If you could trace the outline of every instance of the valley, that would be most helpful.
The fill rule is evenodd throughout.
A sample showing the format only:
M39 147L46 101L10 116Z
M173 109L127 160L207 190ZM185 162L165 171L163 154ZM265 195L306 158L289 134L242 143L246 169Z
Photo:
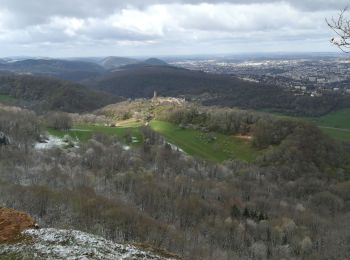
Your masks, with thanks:
M349 214L349 174L350 164L348 96L333 94L316 97L298 96L288 90L240 80L234 77L218 75L172 67L157 59L138 60L130 59L89 59L103 69L102 74L79 73L82 80L68 81L50 73L60 67L60 71L74 75L80 63L44 62L43 74L24 75L20 72L2 73L0 79L0 205L29 213L41 227L38 231L22 231L33 237L34 248L23 242L16 244L0 243L0 257L20 256L19 251L34 254L51 255L46 251L57 248L56 240L49 245L46 238L49 233L70 242L57 258L76 256L71 245L83 252L91 253L85 242L78 239L83 236L92 243L101 243L94 250L102 254L121 254L155 248L157 252L171 252L183 259L263 259L267 252L277 259L303 258L318 259L322 255L331 259L336 253L318 245L324 242L341 255L347 254L342 243L349 233L346 227ZM42 68L38 60L32 70ZM153 253L145 253L150 260Z
M349 1L302 0L142 0L119 1L115 0L0 0L0 260L339 260L350 260L350 10L346 7Z

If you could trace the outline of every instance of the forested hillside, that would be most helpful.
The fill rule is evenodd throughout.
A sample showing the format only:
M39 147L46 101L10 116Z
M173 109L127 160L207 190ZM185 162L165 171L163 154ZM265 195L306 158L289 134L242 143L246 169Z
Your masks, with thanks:
M125 67L104 76L95 78L94 80L84 81L85 84L95 89L99 89L120 96L135 98L140 97L152 97L155 90L161 96L183 96L188 99L198 101L205 105L212 106L211 105L237 107L255 109L267 109L275 111L294 115L313 116L318 116L343 107L348 107L350 103L350 98L335 94L329 93L319 97L301 96L282 88L244 81L227 75L216 75L202 72L183 69L170 66L158 65L137 64Z
M95 63L82 61L78 61L57 59L26 59L24 60L16 61L14 62L0 63L0 70L26 74L33 74L50 76L67 80L77 81L102 75L105 71L104 68Z
M350 98L335 92L326 92L321 96L312 97L307 95L296 95L293 91L276 86L244 81L229 75L212 74L199 71L195 71L171 66L161 60L153 58L142 61L138 60L116 57L108 57L101 60L92 61L41 59L31 59L0 63L0 75L7 75L18 76L20 82L24 74L30 74L34 77L41 76L57 78L81 83L95 90L103 91L126 98L147 98L152 97L155 91L161 96L185 97L189 100L196 101L207 106L238 107L248 109L267 110L297 116L321 116L338 109L350 107ZM92 109L97 108L93 105Z
M347 225L349 214L350 148L348 144L337 142L327 137L314 125L300 121L284 119L238 110L210 108L196 109L192 106L170 106L166 109L156 110L158 119L172 122L180 127L213 130L229 135L252 135L252 145L259 149L268 149L254 162L249 163L233 159L220 163L206 161L185 154L172 148L162 137L147 126L140 126L143 142L127 149L119 137L95 132L90 139L80 143L78 147L54 148L46 150L36 149L34 145L43 133L46 125L45 118L39 119L33 112L8 108L0 110L0 130L11 140L10 144L0 146L0 204L28 212L44 227L72 228L93 233L118 242L136 242L153 245L176 253L187 259L346 259L348 254L347 242L350 235Z
M0 95L6 95L16 100L17 104L32 108L39 111L58 110L69 112L77 112L90 111L111 103L121 100L112 95L98 91L88 89L84 86L66 81L44 77L24 75L10 75L8 76L0 76Z

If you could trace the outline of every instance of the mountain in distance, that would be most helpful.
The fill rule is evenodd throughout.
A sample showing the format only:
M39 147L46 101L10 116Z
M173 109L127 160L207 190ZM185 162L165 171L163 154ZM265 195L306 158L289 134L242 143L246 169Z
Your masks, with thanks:
M84 84L93 88L112 93L116 95L130 98L147 97L152 97L155 90L162 96L175 96L183 94L199 94L206 91L212 90L216 87L224 87L226 83L230 83L230 77L210 74L199 71L194 71L167 65L149 65L145 62L125 66L113 72L88 81L84 81ZM157 61L151 60L151 63L156 64L161 64Z
M11 60L0 63L0 70L5 71L9 71L22 74L34 74L45 75L67 80L78 81L84 79L91 78L102 75L105 71L104 68L97 64L92 62L80 61L69 60L55 59L26 59L24 60Z
M127 67L142 66L165 66L169 65L164 61L156 58L150 58L143 61L136 59L131 58L123 57L110 56L103 59L98 62L101 66L102 66L107 70L111 70L119 68Z
M77 82L102 76L109 73L109 71L126 66L164 66L168 64L160 59L152 58L143 61L131 58L111 56L106 58L66 59L34 58L25 59L23 58L14 59L16 58L5 58L0 60L0 71L8 71L21 74L30 74L43 75Z
M128 65L132 64L136 64L140 62L139 60L130 58L122 57L111 56L109 57L103 58L102 60L98 61L99 64L107 70L117 68Z
M281 87L252 82L245 81L230 75L214 74L181 68L169 65L161 65L163 62L156 59L151 59L141 63L124 66L103 76L81 82L89 87L111 93L115 95L130 98L147 98L152 97L155 91L161 96L185 97L201 103L205 105L213 106L238 107L246 109L267 109L283 113L307 116L317 116L325 114L335 110L350 102L349 98L338 96L340 95L326 94L320 97L298 96L292 92Z
M342 107L344 103L349 102L346 98L333 95L325 95L321 97L295 96L292 92L278 87L249 82L227 75L213 74L171 66L164 61L156 58L150 58L143 61L129 58L111 56L104 58L88 58L81 60L63 60L43 58L33 59L3 59L0 63L0 76L9 72L21 74L31 74L47 76L81 83L96 90L108 92L114 95L129 98L152 97L155 90L160 96L184 96L199 101L203 104L256 109L271 109L275 111L301 115L321 115Z
M168 63L160 59L154 58L150 58L142 62L142 64L154 66L167 66L168 64Z

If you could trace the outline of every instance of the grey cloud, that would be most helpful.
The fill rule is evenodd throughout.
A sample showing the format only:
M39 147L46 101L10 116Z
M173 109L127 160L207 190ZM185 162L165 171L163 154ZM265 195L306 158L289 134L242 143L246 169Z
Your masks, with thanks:
M185 50L187 45L194 46L211 46L215 48L217 41L228 43L254 41L258 42L269 41L295 41L314 37L322 40L327 37L328 31L323 19L332 15L349 4L349 0L242 0L139 0L120 1L116 0L0 0L0 43L9 43L27 45L28 49L32 46L45 45L48 50L52 46L69 46L78 48L83 45L93 49L106 43L106 50L118 41L143 42L158 42L153 48L157 48L165 50L177 45L182 46ZM178 4L170 7L167 11L171 12L171 20L177 21L160 21L165 27L159 26L159 32L141 26L149 20L143 21L140 17L129 15L126 22L115 25L108 23L108 17L115 15L121 15L123 9L129 10L133 9L147 15L147 19L151 19L151 26L158 25L158 21L152 21L153 12L149 10L154 4ZM261 9L264 9L265 4L276 4L277 9L270 13L249 14L251 10L249 5L243 13L248 19L236 19L234 12L226 10L224 6L221 12L216 11L214 16L207 15L205 8L202 12L198 11L199 7L185 6L185 9L181 9L181 5L188 4L194 5L203 3L216 4L241 4L246 6L250 4L262 4ZM73 28L71 34L69 25L55 24L56 19L73 18L81 19L84 24L81 28ZM285 14L279 9L281 2L289 3L292 14ZM1 17L2 12L6 13L6 17ZM176 8L180 8L178 12ZM133 24L136 20L137 24Z
M5 10L10 14L10 18L6 20L6 25L10 28L24 28L28 26L44 24L53 16L75 17L84 19L90 17L97 17L101 18L112 14L125 8L132 7L143 9L155 4L198 4L202 3L217 4L221 3L242 4L259 4L285 2L301 10L309 11L324 10L339 10L345 7L349 4L349 0L261 0L175 0L130 0L126 1L122 0L39 0L0 0L0 11ZM1 16L0 21L1 24Z

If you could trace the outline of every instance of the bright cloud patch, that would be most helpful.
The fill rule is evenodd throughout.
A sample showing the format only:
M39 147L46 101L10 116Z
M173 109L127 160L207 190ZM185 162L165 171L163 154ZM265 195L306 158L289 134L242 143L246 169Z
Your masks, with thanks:
M228 52L232 49L236 49L238 43L245 41L251 43L262 44L270 42L285 42L317 39L321 42L328 38L330 34L323 18L331 16L335 13L324 8L317 8L318 11L309 11L310 3L299 8L301 2L297 1L293 4L286 1L246 1L246 5L240 1L227 1L223 4L218 1L209 1L212 3L200 3L200 1L193 1L189 4L184 1L166 1L162 4L141 4L142 1L131 1L129 5L122 5L118 0L113 7L112 1L107 1L100 5L93 0L89 1L76 0L80 5L75 12L66 10L62 7L48 8L48 12L51 16L44 17L37 13L28 14L23 17L18 16L21 12L15 13L13 5L9 4L9 8L0 7L0 44L12 44L17 50L26 47L26 49L37 48L45 44L46 51L50 51L50 45L55 50L60 43L70 46L81 50L85 48L93 52L93 46L100 47L112 51L130 47L129 51L136 47L141 51L142 46L152 46L165 52L174 48L194 48L198 51L194 46L202 46L202 48L215 48L218 44L224 46ZM94 4L96 8L92 10L87 3ZM327 2L318 1L325 7ZM325 40L325 46L330 42ZM108 3L111 7L107 8Z

